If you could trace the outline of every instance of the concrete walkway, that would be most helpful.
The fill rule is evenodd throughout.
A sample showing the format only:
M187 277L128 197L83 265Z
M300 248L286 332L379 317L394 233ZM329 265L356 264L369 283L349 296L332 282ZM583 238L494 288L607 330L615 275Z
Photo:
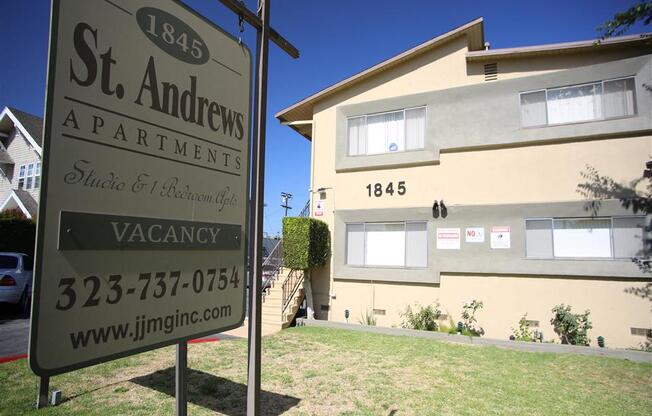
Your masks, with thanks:
M218 337L226 339L229 338L248 338L248 320L249 319L245 318L243 325L237 328L221 333L214 335ZM270 335L280 331L280 329L273 326L263 324L261 331L262 336Z
M533 352L566 353L570 353L593 356L600 356L623 359L637 362L652 363L652 353L641 351L625 350L568 345L545 343L526 342L454 335L444 333L395 328L390 328L341 323L329 321L298 319L297 326L302 325L338 329L342 329L397 336L405 336L423 338L460 344L493 346L520 351Z

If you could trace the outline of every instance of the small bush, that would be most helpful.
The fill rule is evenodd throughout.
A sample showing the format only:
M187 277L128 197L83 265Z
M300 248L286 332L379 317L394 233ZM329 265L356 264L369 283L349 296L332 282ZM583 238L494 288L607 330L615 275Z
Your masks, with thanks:
M439 303L435 302L434 304L423 307L418 305L415 307L418 309L414 312L409 304L404 312L400 314L403 319L404 317L404 322L402 323L402 327L412 329L430 331L438 331L438 322L437 322L441 315L441 311L439 308Z
M590 311L586 310L583 314L576 314L571 312L571 307L561 304L554 307L552 311L554 315L550 322L553 326L554 330L560 337L562 344L581 345L588 346L590 342L588 335L588 330L592 329L592 324L589 319Z
M472 336L480 336L484 334L484 329L477 324L477 319L474 317L477 311L483 308L483 302L473 299L470 301L465 303L463 307L462 316L463 325L464 329L468 331Z
M510 339L521 341L543 342L543 338L542 333L537 330L531 330L528 324L527 319L527 313L520 318L518 325L518 329L512 328L513 335Z
M319 267L325 265L330 253L330 234L327 223L312 218L302 217L285 217L283 220L283 240L284 262L286 267L297 270L307 270Z
M362 314L361 318L358 322L362 325L371 326L376 326L376 320L375 316L372 311L367 310Z

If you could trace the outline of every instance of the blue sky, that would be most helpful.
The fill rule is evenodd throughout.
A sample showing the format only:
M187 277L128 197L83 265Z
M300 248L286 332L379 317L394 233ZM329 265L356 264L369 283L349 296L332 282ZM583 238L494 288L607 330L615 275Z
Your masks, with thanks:
M301 50L301 59L293 60L274 45L270 51L267 134L265 231L272 234L279 232L282 215L280 192L285 191L294 194L291 213L296 215L308 199L310 167L310 143L272 117L276 112L319 90L442 33L481 16L485 18L485 37L493 48L500 48L590 39L597 37L596 28L615 14L635 4L632 0L544 1L486 1L382 0L272 0L271 25ZM3 62L0 66L0 107L11 106L42 116L44 104L50 5L49 0L0 1L0 48ZM232 34L237 34L237 18L216 0L186 0L187 4ZM246 26L243 39L253 51L255 47L254 31ZM632 28L631 34L652 29L639 26ZM256 0L245 0L250 9L256 8Z

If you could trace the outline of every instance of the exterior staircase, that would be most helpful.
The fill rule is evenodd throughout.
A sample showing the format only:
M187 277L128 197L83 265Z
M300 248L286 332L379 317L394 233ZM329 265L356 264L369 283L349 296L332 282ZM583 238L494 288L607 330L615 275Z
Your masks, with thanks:
M262 265L263 272L262 313L262 323L266 330L270 331L283 329L290 326L304 299L304 271L285 268L283 262L283 245L280 239L276 245L267 256ZM298 216L303 217L308 216L310 212L310 201L308 201Z
M276 329L278 330L286 328L291 324L304 298L303 279L303 275L301 271L292 271L286 268L280 268L277 277L270 280L267 287L263 293L262 316L262 324L270 329Z

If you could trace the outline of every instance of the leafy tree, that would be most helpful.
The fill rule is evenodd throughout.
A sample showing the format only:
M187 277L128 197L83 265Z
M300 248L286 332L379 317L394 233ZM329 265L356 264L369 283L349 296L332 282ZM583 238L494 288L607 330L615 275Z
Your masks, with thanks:
M634 214L639 213L647 215L652 214L652 161L648 161L641 177L628 183L619 183L610 177L601 174L593 167L587 165L586 170L581 173L586 182L577 185L577 191L588 199L587 208L594 216L598 215L602 200L611 199L618 199L624 208L631 209ZM652 239L649 238L650 224L646 222L645 233L642 250L637 257L632 259L644 273L652 273ZM652 283L648 283L643 291L634 290L630 292L651 300L650 295L652 291Z
M602 40L613 36L619 36L625 33L637 22L642 21L644 25L649 25L652 21L652 0L643 0L626 10L618 13L613 18L613 19L606 22L597 29L602 33Z

